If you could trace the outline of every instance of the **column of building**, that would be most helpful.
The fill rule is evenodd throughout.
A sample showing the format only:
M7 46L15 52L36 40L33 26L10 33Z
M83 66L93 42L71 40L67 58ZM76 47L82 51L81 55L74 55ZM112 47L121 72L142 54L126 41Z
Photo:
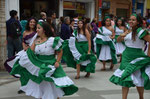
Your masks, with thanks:
M6 27L5 12L5 0L0 0L0 70L3 70L4 69L4 65L3 64L6 59L6 50L7 52L6 47Z

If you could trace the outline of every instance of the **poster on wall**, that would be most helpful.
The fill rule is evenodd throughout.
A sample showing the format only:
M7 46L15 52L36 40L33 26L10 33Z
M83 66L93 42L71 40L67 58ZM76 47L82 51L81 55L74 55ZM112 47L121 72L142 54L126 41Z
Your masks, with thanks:
M63 4L63 8L69 10L76 10L76 6L75 2L64 1Z
M85 3L77 3L76 6L76 13L80 14L79 15L79 18L83 18L81 17L85 16L86 12L85 7Z
M85 8L85 3L77 3L76 8L77 8L76 12L80 14L85 14L86 13Z

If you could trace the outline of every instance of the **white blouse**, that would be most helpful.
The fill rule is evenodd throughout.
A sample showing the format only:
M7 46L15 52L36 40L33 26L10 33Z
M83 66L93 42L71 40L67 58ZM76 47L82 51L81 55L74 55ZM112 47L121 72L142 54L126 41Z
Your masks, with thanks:
M81 34L77 34L77 37L76 37L78 41L78 42L87 41L88 41L85 35Z
M53 46L55 37L54 39L54 37L50 37L49 39L48 37L48 40L40 44L37 44L35 48L35 54L44 55L51 55L55 54L55 50L58 50L62 45L63 40L61 38L58 42L58 43L54 49Z
M120 29L117 27L116 26L115 35L119 35L125 32L123 31L125 30Z
M138 48L142 49L144 47L144 43L145 41L141 39L140 39L138 35L136 35L136 40L134 42L132 39L132 32L130 33L125 37L124 42L125 40L125 45L128 47L134 48Z

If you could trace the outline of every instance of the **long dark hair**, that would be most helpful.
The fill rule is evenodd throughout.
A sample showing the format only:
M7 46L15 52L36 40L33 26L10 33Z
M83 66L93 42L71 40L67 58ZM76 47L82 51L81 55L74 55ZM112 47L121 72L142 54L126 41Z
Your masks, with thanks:
M44 32L46 36L46 37L50 38L48 37L54 37L54 34L51 29L49 23L45 22L40 22L37 24L39 24L44 28L42 29L46 32Z
M108 18L109 19L111 20L110 16L105 16L105 17L102 21L102 26L105 26L106 25L105 22ZM111 23L110 24L111 26Z
M53 36L57 36L56 35L55 31L52 31L52 29L54 29L52 22L52 18L50 17L47 18L47 23L49 24L50 28L53 33Z
M28 20L25 28L27 31L31 31L30 30L29 24L32 19L34 19L36 23L35 24L34 31L36 31L37 19L33 17L32 17L29 19Z
M138 28L142 27L143 22L141 16L136 14L132 14L131 16L135 16L137 20L138 23L136 28L132 30L132 40L135 41L136 40L136 36L137 30Z
M79 20L78 23L81 22L83 23L83 27L81 28L78 27L77 30L78 33L82 32L81 31L81 29L83 29L83 33L85 36L85 31L86 29L85 24L83 20Z
M121 26L127 27L125 25L125 21L123 19L119 18L118 17L115 23L118 28L119 26L118 25L118 21L121 20L122 22Z

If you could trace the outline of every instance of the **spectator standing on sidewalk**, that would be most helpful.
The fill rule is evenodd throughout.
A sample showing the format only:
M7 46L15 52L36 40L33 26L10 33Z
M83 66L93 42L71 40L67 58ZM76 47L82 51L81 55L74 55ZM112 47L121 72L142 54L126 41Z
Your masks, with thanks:
M97 20L98 19L94 18L91 23L91 25L93 29L93 30L95 33L96 35L98 32Z
M51 17L48 17L47 19L47 23L48 23L52 31L54 36L56 36L54 32L55 32L53 27L52 26L52 21Z
M21 49L22 51L22 46L20 37L22 28L19 21L17 19L17 11L15 10L11 10L10 13L11 18L9 20L8 19L6 23L7 33L7 43L8 57L9 58L15 55L15 51L16 53L19 52Z
M62 24L61 29L60 37L64 40L69 39L71 35L70 26L69 27L70 23L70 17L65 17L64 19L64 23Z
M75 23L74 19L71 19L70 23L70 27L71 35L73 33L74 29L74 23Z
M57 31L59 37L61 32L61 27L63 23L64 19L63 15L62 17L59 18L59 23L57 25Z
M73 19L75 20L74 25L74 29L77 29L78 25L79 18L78 20L78 14L75 14Z
M20 21L22 28L21 35L20 39L21 37L21 41L23 37L23 31L24 33L27 22L27 18L25 14L23 13L21 17L21 21Z
M58 36L57 30L56 19L56 14L53 10L50 15L51 17L52 22L52 26L54 30L55 35Z
M41 18L40 17L39 22L46 22L47 20L46 21L47 17L47 16L45 12L41 12L40 14Z

